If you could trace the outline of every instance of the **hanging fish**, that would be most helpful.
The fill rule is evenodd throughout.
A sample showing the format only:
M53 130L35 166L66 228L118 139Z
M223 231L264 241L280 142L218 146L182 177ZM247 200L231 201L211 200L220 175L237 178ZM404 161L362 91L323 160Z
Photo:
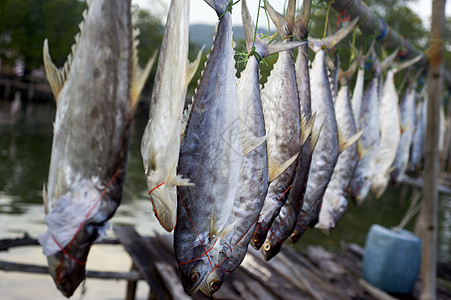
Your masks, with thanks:
M423 166L424 153L425 135L426 129L427 107L427 87L428 86L424 85L419 97L421 102L418 102L416 112L416 124L412 144L409 164L406 172L409 176L418 177Z
M412 143L415 126L416 112L416 107L415 103L416 99L416 94L417 78L414 78L408 85L405 91L402 99L400 105L401 129L401 136L395 159L393 165L393 171L391 174L391 181L396 184L399 183L407 167L409 160L410 148Z
M88 10L83 13L84 20L79 26L81 31L63 68L57 69L50 58L47 39L44 43L44 63L48 80L56 100L57 106L47 191L44 190L45 221L48 228L39 238L48 262L49 271L58 288L66 297L70 297L86 276L85 266L90 247L94 242L104 236L109 221L120 204L128 151L130 124L143 86L146 80L155 57L152 58L143 71L137 66L137 31L133 29L130 1L91 0L87 2Z
M303 45L298 48L298 54L295 66L297 83L300 101L301 115L301 138L302 150L299 157L295 175L287 200L274 221L263 245L262 252L265 260L269 260L279 252L283 243L290 235L294 229L297 220L297 216L302 207L302 203L307 185L307 177L309 173L312 155L319 133L317 132L311 135L312 127L315 122L316 113L312 116L311 109L309 68L308 49L308 45ZM295 21L293 31L299 40L304 40L307 38L311 4L311 0L304 0L300 15Z
M326 67L326 52L325 50L337 44L345 37L349 34L358 21L358 17L343 28L333 35L328 37L323 40L311 40L309 44L316 53L312 66L310 78L311 90L311 101L312 111L317 113L313 132L320 132L319 137L313 152L307 185L301 210L298 215L296 227L291 235L291 239L294 243L301 237L306 230L308 226L313 226L317 223L323 196L326 188L330 180L340 152L347 148L347 142L343 139L339 142L339 136L332 97Z
M362 129L360 125L360 121L361 117L360 116L361 108L364 92L365 70L365 64L370 56L373 50L374 46L374 41L373 41L366 55L359 58L358 70L355 84L351 100L352 110L357 131L358 130Z
M183 286L187 294L191 295L197 291L213 268L212 261L216 260L207 253L233 226L227 222L233 209L235 198L240 192L239 187L240 170L243 158L243 148L241 139L237 84L232 35L232 19L228 0L206 0L220 18L215 39L200 80L182 142L179 161L179 174L192 182L195 186L178 186L179 197L177 207L177 223L174 236L174 248L180 271Z
M319 221L314 227L328 233L330 233L347 209L347 193L350 182L359 158L357 148L357 144L354 143L340 153L331 178L328 184L324 195L319 217ZM349 69L345 72L340 69L338 78L341 84L335 103L335 114L339 131L339 135L340 139L349 140L354 139L361 136L362 131L356 135L356 128L351 106L349 88L348 84L354 73L360 59L356 59L351 65Z
M145 172L146 180L155 214L162 227L168 231L172 231L176 222L177 186L191 184L188 179L178 176L176 172L179 155L181 126L182 117L188 85L194 75L200 61L202 49L199 53L195 62L189 65L188 58L189 0L172 0L169 10L158 63L150 104L149 119L142 138L141 151Z
M261 93L266 130L268 137L267 143L268 155L268 167L270 173L275 173L277 167L290 160L294 162L273 180L270 184L263 208L251 244L256 249L260 249L275 218L288 197L290 186L293 181L297 163L296 159L301 150L301 133L300 128L301 122L299 97L296 79L293 55L291 51L284 51L279 53L278 59ZM282 38L282 43L287 43L293 39L290 38L293 29L296 0L290 0L288 3L287 16L285 17L276 12L272 6L266 1L267 11L275 24Z
M391 65L396 56L397 52L395 52L386 58L382 63L378 61L373 49L373 71L371 80L365 92L361 106L360 115L360 127L363 131L358 143L358 150L361 156L359 160L350 184L350 194L353 201L357 204L361 204L366 198L370 190L375 167L376 157L378 151L380 140L379 113L379 81L380 75L385 68Z
M266 143L261 144L266 136L260 92L258 61L277 51L288 50L307 42L273 43L269 45L269 39L256 39L254 44L254 26L245 0L242 0L242 17L248 52L250 56L245 69L241 74L238 84L238 90L240 113L241 132L245 154L241 168L240 179L241 193L236 197L232 213L228 223L234 225L233 229L223 238L217 241L210 253L214 251L218 253L214 263L215 267L209 275L200 289L209 296L217 292L228 276L240 265L244 258L250 241L256 228L258 218L263 205L271 178L268 176ZM258 148L245 146L251 141Z
M394 77L395 73L419 61L423 57L420 55L415 58L388 70L380 98L379 109L380 142L376 158L375 168L373 173L371 190L375 194L377 198L381 197L389 183L390 174L393 169L391 167L395 158L401 135L400 116L397 91L395 90Z

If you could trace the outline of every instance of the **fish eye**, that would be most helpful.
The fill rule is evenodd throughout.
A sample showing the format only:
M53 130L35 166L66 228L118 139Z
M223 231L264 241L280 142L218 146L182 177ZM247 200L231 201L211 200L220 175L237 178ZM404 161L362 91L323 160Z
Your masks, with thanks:
M254 243L258 243L259 241L258 237L256 236L254 236L253 239Z
M197 272L195 272L191 274L191 280L194 284L195 283L199 280L199 273Z
M210 286L211 290L216 292L218 289L219 291L220 285L219 281L215 281L217 280L213 281L210 284Z
M267 242L264 246L264 250L268 252L271 248L271 247L270 243Z

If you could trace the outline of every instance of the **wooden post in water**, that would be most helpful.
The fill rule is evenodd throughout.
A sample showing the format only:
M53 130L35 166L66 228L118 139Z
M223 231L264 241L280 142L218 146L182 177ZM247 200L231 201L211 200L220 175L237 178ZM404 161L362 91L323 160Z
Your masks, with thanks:
M421 266L422 284L421 300L436 300L436 275L437 253L437 221L438 199L437 185L438 181L438 148L439 118L440 100L443 84L443 66L444 44L443 36L444 30L444 10L446 0L433 0L432 5L432 12L431 31L429 47L428 91L427 120L425 154L424 185L424 202L421 217L423 217L421 234L422 240L422 262Z

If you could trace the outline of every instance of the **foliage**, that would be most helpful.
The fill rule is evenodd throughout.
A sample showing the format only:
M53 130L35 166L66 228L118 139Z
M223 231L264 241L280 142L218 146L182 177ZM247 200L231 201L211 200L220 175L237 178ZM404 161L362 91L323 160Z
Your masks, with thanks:
M52 58L57 66L62 66L70 52L70 48L74 42L74 37L79 31L78 24L83 20L82 13L86 6L86 2L78 0L1 0L0 5L0 58L4 63L12 65L15 59L23 58L27 72L42 65L42 49L44 38L48 39ZM157 18L144 10L137 10L137 27L141 30L140 41L140 53L141 61L147 61L155 50L159 48L163 32L163 26Z

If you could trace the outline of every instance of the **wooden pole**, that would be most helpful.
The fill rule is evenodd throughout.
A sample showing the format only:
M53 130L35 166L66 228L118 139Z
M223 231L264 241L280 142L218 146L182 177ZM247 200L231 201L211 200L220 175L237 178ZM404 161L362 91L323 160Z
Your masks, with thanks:
M422 262L421 266L422 284L421 300L436 300L436 275L437 253L437 221L438 199L437 185L438 183L438 147L440 98L443 85L443 67L444 45L443 35L444 31L444 10L446 0L433 0L432 5L432 15L429 53L428 86L427 121L425 152L425 159L423 199L424 202L421 216L423 219L423 227L421 232L422 242Z

